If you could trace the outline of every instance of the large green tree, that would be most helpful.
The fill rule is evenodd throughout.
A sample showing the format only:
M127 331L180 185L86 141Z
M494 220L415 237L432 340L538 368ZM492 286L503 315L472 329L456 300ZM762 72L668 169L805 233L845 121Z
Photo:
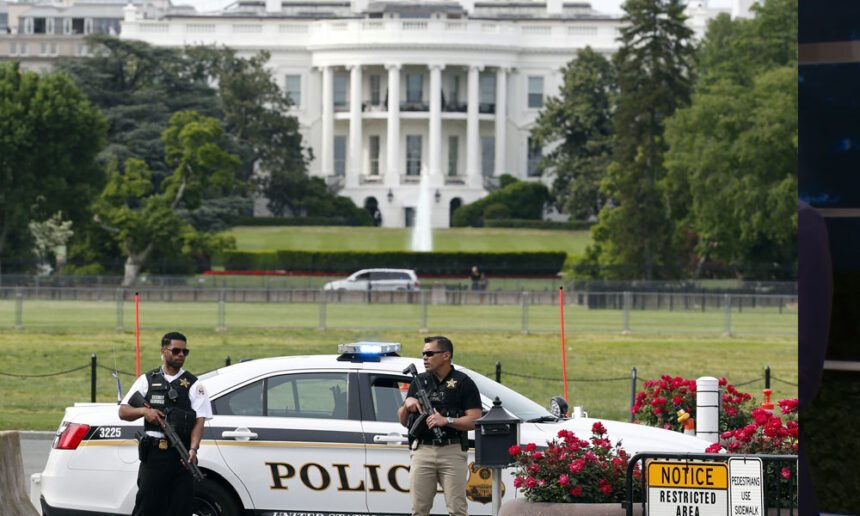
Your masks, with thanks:
M797 29L796 0L770 0L755 8L756 16L748 20L720 17L710 25L701 50L700 77L690 106L679 110L666 124L666 139L669 149L666 155L667 178L665 182L672 209L678 220L676 240L690 242L695 275L700 275L704 265L715 263L731 267L738 276L759 275L789 270L794 261L796 236L797 75L795 34Z
M229 242L214 235L196 231L190 224L178 216L177 211L182 204L192 208L198 206L207 198L222 196L230 191L239 163L239 158L223 149L223 131L218 120L192 112L180 112L173 115L163 137L166 161L173 173L158 184L144 161L137 158L128 158L122 171L115 165L111 167L109 181L94 206L96 220L115 240L126 258L123 286L132 285L141 269L154 252L160 257L176 255L178 250L191 254L213 252L229 246Z
M685 22L684 3L679 0L627 0L623 6L624 14L620 37L621 47L614 57L618 70L619 92L617 109L614 115L614 135L613 158L601 187L608 201L600 212L599 221L593 228L594 243L586 253L592 265L598 265L606 276L652 279L673 273L677 260L672 237L674 231L672 218L661 182L665 175L663 157L666 147L663 136L664 122L677 108L687 105L690 97L694 48L691 41L692 32Z
M578 52L576 58L567 64L563 72L563 83L560 87L558 96L549 98L540 114L531 133L541 147L549 146L553 149L543 157L539 165L540 171L546 171L553 175L553 196L560 211L570 214L573 218L583 220L597 216L604 203L599 187L611 158L611 147L613 130L612 119L617 92L617 79L614 67L606 57L587 46Z
M105 143L105 119L66 75L60 73L38 74L20 70L18 63L0 63L0 265L12 261L26 263L32 258L32 241L28 227L30 220L44 220L61 210L73 224L89 218L88 205L104 183L104 174L94 159Z

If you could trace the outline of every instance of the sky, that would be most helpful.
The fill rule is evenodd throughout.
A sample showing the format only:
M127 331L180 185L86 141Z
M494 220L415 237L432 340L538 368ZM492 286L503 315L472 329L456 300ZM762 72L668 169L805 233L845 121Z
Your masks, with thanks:
M174 4L190 4L202 11L209 10L217 10L231 3L234 0L173 0ZM624 0L591 0L591 4L594 9L599 11L611 14L621 14L621 5ZM732 2L729 0L710 0L709 4L713 7L730 7Z

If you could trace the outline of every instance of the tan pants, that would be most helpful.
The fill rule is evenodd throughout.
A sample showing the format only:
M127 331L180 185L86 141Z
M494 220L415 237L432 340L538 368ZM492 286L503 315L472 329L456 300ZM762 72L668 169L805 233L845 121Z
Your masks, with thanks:
M467 469L466 461L468 453L462 450L460 444L453 444L442 446L436 446L421 444L416 451L411 452L410 483L413 516L425 516L429 515L437 489L437 485L441 484L445 498L448 513L452 516L468 516L466 493Z

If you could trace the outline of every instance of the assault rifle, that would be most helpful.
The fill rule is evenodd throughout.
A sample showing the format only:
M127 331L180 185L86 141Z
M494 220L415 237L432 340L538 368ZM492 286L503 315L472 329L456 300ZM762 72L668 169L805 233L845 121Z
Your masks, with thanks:
M414 364L409 364L409 366L402 371L404 374L409 373L416 379L417 396L422 412L410 425L408 433L410 443L417 438L421 430L422 425L426 425L426 420L428 416L434 413L434 408L433 408L428 395L424 387L418 379L418 373ZM442 441L444 435L440 427L433 427L433 432L437 441Z
M198 466L190 460L189 452L171 424L167 421L166 416L163 420L163 430L165 435L171 444L178 452L182 461L189 469L195 481L201 481L206 477ZM151 408L143 396L139 392L135 392L129 400L130 407L139 408L144 407Z

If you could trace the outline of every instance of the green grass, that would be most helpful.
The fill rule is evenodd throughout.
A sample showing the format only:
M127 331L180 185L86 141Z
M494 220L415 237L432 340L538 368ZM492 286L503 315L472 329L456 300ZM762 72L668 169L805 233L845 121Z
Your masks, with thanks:
M616 333L568 333L565 345L571 403L584 406L591 416L624 420L629 418L631 368L635 367L641 380L668 374L693 378L701 376L726 376L732 383L754 382L743 388L761 400L764 366L772 367L774 399L796 396L796 337L727 338L698 336L641 334L622 335ZM91 329L82 321L83 328L68 330L20 330L0 329L0 354L5 358L0 366L0 390L4 398L0 408L0 429L54 430L61 420L64 407L78 401L90 401L90 356L95 353L101 366L126 372L134 371L134 333ZM403 342L405 356L419 356L422 335L413 330L335 330L295 329L216 332L210 329L189 329L185 322L193 320L178 313L172 321L160 321L164 328L151 327L142 331L142 370L148 369L158 364L158 339L167 329L180 328L189 336L189 370L199 373L222 365L228 355L234 360L280 355L333 353L338 343L372 339ZM481 332L467 328L438 330L450 336L456 345L456 362L492 377L497 361L501 364L503 382L545 406L551 396L563 393L560 337L556 334L523 335L516 331ZM115 383L108 370L97 369L97 401L116 401ZM121 373L124 389L129 386L133 378ZM65 374L50 375L81 366L86 368ZM45 376L15 377L8 374ZM476 323L482 315L472 316Z
M365 251L369 249L380 251L409 251L411 229L402 228L350 227L244 227L232 228L227 234L235 238L239 250L300 250L323 251ZM591 240L590 231L569 231L493 228L446 228L433 230L434 251L451 252L463 251L470 252L504 251L511 252L536 251L563 251L569 254L581 254Z

